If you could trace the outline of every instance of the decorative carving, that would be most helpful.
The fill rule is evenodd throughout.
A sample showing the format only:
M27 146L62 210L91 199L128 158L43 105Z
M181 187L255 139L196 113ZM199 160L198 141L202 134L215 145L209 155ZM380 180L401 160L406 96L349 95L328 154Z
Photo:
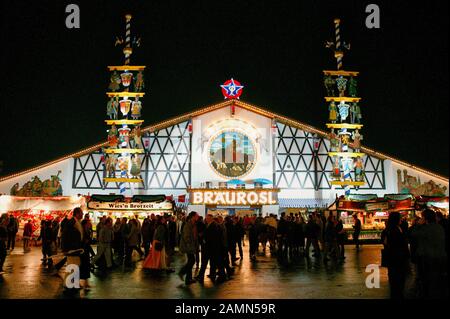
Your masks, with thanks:
M58 171L57 175L51 175L51 178L46 180L43 183L38 176L34 176L31 181L25 183L22 188L19 188L19 183L14 184L9 193L14 196L25 196L29 197L38 196L61 196L63 192L61 184L60 185L61 180L59 177L61 171Z

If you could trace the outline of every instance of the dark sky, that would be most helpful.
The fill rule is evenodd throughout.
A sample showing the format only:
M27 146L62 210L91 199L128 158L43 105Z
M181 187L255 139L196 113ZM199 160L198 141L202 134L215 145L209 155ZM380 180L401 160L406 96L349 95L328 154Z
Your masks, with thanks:
M448 1L424 1L418 4L408 1L327 1L323 0L281 1L174 1L50 0L44 1L2 0L0 9L2 82L0 91L1 131L3 138L0 157L4 162L3 175L33 166L94 144L106 138L105 114L106 104L105 92L110 78L105 66L123 64L123 57L119 48L114 47L115 36L124 33L124 13L131 11L134 16L132 29L142 37L142 46L132 55L132 64L147 65L143 118L146 125L210 104L223 101L219 85L232 76L246 87L241 99L324 129L327 118L327 108L323 99L322 69L336 69L332 52L324 47L325 40L333 40L333 18L341 17L341 36L351 44L351 49L344 58L344 69L360 71L359 84L362 99L364 145L447 176L448 170ZM381 29L366 29L365 24L365 6L370 3L379 4L381 11ZM65 6L71 3L79 4L81 11L81 29L65 28Z

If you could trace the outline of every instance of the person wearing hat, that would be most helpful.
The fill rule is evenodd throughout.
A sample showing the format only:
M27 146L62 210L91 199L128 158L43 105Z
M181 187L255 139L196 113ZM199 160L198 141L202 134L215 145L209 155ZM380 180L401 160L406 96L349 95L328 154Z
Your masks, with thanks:
M7 226L9 222L8 216L7 214L3 214L0 218L0 275L4 273L3 268L4 263L6 259L7 252L6 245L7 239L8 237Z

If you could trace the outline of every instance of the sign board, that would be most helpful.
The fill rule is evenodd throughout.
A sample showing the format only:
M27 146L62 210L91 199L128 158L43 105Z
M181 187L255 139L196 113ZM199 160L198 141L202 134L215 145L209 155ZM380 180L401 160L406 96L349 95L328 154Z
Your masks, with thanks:
M376 210L377 211L381 211L388 210L389 208L389 203L387 202L376 202L374 203L366 203L365 205L365 209L368 211L372 211Z
M187 189L190 193L189 200L190 198L190 204L195 205L208 205L231 206L246 206L269 205L278 205L278 195L279 189Z
M100 211L151 211L172 210L173 206L171 202L167 201L161 202L101 202L91 201L87 204L88 209Z

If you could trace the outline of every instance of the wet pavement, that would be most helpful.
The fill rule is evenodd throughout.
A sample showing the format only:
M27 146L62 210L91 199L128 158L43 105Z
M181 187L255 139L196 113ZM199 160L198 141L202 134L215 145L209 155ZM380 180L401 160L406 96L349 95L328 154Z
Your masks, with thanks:
M244 248L244 261L237 261L234 278L224 283L214 285L206 276L204 285L196 283L186 287L175 273L157 275L148 273L142 269L142 261L137 261L132 268L119 267L106 274L96 272L91 274L90 283L93 287L90 291L80 291L81 298L105 299L147 299L212 298L249 298L326 299L330 298L347 299L359 298L368 299L389 299L389 291L386 268L380 268L380 288L366 288L366 266L370 264L380 265L380 245L366 245L358 252L351 246L346 246L346 260L342 263L329 262L325 265L322 261L315 258L293 260L288 264L280 264L275 257L271 257L268 248L265 255L260 252L257 263L250 263L248 256L248 244ZM4 268L6 274L0 275L0 299L14 298L19 299L54 299L67 298L62 285L62 277L51 273L41 265L40 247L33 247L31 252L24 254L22 248L17 247L7 258ZM175 252L171 266L178 271L184 262L185 256Z

